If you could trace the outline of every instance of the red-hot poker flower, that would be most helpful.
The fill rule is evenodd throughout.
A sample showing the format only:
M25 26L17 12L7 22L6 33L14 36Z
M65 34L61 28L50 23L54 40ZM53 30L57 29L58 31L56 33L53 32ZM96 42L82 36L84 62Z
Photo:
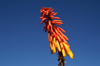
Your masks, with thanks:
M66 33L65 32L62 28L58 27L58 26L60 26L62 23L63 25L62 20L58 20L61 18L57 17L53 17L58 14L53 12L54 9L43 7L42 7L41 11L40 9L41 15L40 19L42 19L41 23L40 23L41 25L44 21L45 25L43 29L43 31L44 29L46 33L48 30L48 40L50 43L51 54L53 54L53 51L55 54L58 48L59 53L60 52L62 52L63 57L65 57L67 53L67 57L68 56L72 57L70 58L73 59L73 55L74 56L71 50L70 51L70 47L68 43L67 44L68 38L62 33ZM57 25L58 25L57 27L56 25Z

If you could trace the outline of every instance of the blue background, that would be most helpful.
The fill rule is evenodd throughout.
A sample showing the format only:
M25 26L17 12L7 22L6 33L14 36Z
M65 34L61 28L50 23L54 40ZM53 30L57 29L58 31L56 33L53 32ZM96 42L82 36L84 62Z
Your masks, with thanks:
M38 18L41 17L40 11L41 7L49 7L54 8L54 12L58 12L57 17L61 17L59 18L63 21L63 25L59 26L62 28L66 31L65 35L69 38L69 41L68 42L72 51L74 54L74 58L72 59L68 56L65 57L67 64L64 66L100 66L100 0L0 0L0 66L58 66L58 63L57 58L58 60L57 53L51 55L50 50L50 48L48 40L48 34L41 30L43 29L44 23L41 25L40 26L41 19Z

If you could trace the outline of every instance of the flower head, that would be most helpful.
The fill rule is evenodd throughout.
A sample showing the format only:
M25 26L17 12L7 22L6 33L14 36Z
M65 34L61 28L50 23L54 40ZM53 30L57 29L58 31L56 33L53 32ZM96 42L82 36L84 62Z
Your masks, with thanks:
M54 9L43 7L42 8L40 11L41 15L40 19L42 19L41 23L40 23L41 25L44 21L45 25L43 29L43 31L44 29L46 33L48 30L48 40L50 43L51 54L56 53L57 49L58 49L59 52L62 52L64 58L65 57L67 53L67 56L70 56L73 60L73 56L74 56L71 50L70 51L70 47L68 43L67 44L68 38L62 33L66 33L65 32L62 28L58 27L58 26L60 26L62 23L63 25L62 20L58 20L61 18L57 17L53 17L58 14L52 11L54 10ZM56 25L57 25L58 25L57 27Z

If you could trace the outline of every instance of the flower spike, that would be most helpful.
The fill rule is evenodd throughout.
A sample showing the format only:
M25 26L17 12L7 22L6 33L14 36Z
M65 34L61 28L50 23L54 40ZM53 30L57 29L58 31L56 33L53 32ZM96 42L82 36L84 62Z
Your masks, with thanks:
M44 30L46 31L44 32L48 31L48 40L50 43L51 54L56 53L56 51L60 52L63 56L64 58L67 54L68 57L69 55L71 59L73 59L73 55L74 56L71 50L70 51L70 47L68 43L67 44L68 38L62 33L66 33L65 32L62 28L58 27L59 26L64 23L62 23L62 20L58 20L61 18L57 17L53 17L58 14L53 12L54 9L43 7L42 8L40 11L41 15L40 19L42 19L41 23L39 24L45 23L45 25L43 29ZM56 26L57 24L58 26Z

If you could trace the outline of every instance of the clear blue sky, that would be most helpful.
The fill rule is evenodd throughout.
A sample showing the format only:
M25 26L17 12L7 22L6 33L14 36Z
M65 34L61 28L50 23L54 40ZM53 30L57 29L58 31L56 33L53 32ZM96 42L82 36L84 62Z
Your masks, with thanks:
M100 0L57 0L14 0L0 0L0 66L58 66L57 55L57 53L52 55L51 56L50 49L48 40L48 36L42 29L44 25L45 24L40 25L41 20L38 18L41 16L40 11L41 7L49 7L54 8L54 12L55 12L59 13L56 15L63 21L63 25L59 26L62 28L66 31L65 35L69 38L69 41L68 42L72 51L74 54L74 58L72 59L68 56L65 57L67 64L64 66L100 66Z

